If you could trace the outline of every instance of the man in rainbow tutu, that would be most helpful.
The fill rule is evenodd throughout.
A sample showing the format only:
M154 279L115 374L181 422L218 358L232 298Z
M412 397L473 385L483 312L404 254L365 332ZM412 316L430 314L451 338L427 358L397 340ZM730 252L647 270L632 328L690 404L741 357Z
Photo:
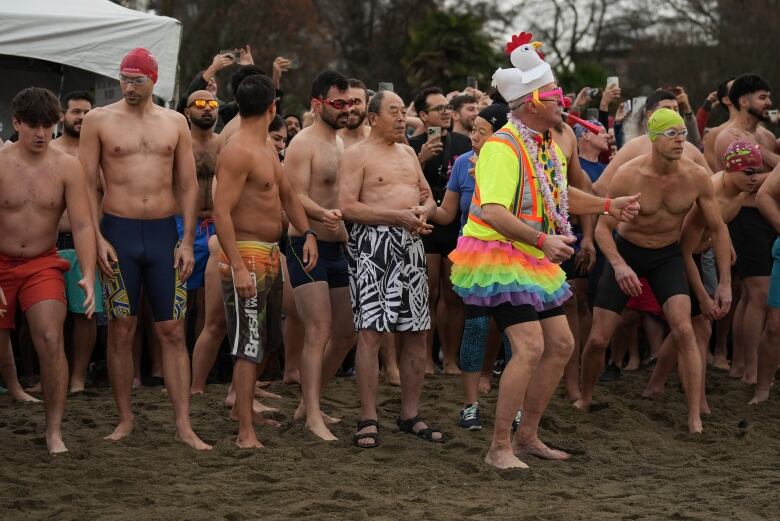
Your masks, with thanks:
M456 249L450 256L453 266L451 279L455 289L472 312L492 316L511 341L512 356L501 377L493 438L484 462L498 468L528 468L517 455L530 454L546 459L568 459L568 453L548 447L538 437L538 425L543 412L561 378L572 351L574 341L561 304L572 295L559 264L574 253L569 211L576 214L608 214L620 220L631 220L639 212L638 195L613 199L603 199L568 187L566 156L552 139L550 129L561 124L564 98L550 67L537 52L542 43L532 41L532 34L522 33L513 37L506 49L514 68L497 70L492 81L510 106L509 122L484 144L476 166L476 187L468 219ZM515 437L511 440L511 423L522 406L523 418Z

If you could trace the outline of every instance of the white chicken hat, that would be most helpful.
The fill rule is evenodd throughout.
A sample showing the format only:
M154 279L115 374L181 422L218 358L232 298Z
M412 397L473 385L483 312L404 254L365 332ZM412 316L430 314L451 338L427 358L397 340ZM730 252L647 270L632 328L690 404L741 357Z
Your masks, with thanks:
M537 41L532 41L533 37L531 33L521 32L519 35L514 35L506 47L506 52L515 68L506 69L498 68L492 78L492 86L496 87L507 102L511 102L533 93L545 85L555 81L551 66L544 60L542 55L536 50L544 45Z

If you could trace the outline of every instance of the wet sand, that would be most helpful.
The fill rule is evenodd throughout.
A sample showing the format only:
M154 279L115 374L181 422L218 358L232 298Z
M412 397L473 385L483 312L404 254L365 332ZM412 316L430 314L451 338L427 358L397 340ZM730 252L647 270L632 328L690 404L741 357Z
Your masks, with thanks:
M421 412L451 437L447 445L433 445L398 432L394 422L399 401L398 388L380 385L381 448L360 451L349 444L359 409L354 379L338 379L327 391L323 409L345 420L333 429L340 441L325 445L290 419L299 391L278 381L269 389L283 395L282 400L263 400L283 411L273 417L285 424L280 430L261 425L257 430L265 449L245 452L233 446L236 430L222 402L227 386L213 385L192 403L194 429L216 448L208 453L197 453L174 441L172 411L166 396L157 388L135 392L136 430L128 440L116 444L100 439L111 432L116 416L109 388L98 388L69 398L64 431L70 453L51 458L44 449L42 405L16 404L7 396L0 396L0 518L4 520L248 520L252 519L399 520L511 519L516 520L777 519L780 496L780 393L773 389L771 401L755 408L746 406L753 389L718 372L710 371L709 391L713 414L705 418L703 436L687 435L684 399L672 377L663 396L653 401L640 398L650 372L626 373L620 381L596 388L597 410L586 415L570 408L560 393L554 398L541 427L544 441L573 452L570 462L548 462L529 457L530 470L497 471L481 463L491 434L496 390L483 399L483 431L467 432L455 427L460 395L459 378L439 376L427 378Z

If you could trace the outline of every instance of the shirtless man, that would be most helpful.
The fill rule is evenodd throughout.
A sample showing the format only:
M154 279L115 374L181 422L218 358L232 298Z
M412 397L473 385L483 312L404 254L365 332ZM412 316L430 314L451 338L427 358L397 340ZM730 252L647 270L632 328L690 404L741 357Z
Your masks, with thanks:
M723 318L729 309L723 309L710 297L702 281L701 266L703 252L709 250L711 243L710 234L706 231L703 215L697 204L686 216L681 233L680 246L691 290L692 312L692 323L697 342L702 363L701 394L701 407L703 413L710 414L705 392L706 368L711 330L711 321ZM751 193L755 190L757 180L755 176L763 170L762 158L758 146L744 141L737 141L730 145L725 154L725 170L717 173L711 178L715 195L723 221L727 224L734 219ZM663 344L644 396L649 397L662 392L667 378L676 361L676 349L670 335ZM720 284L731 284L730 275L725 278L721 277Z
M405 131L402 99L390 91L380 91L369 101L368 116L372 131L368 138L347 150L342 157L340 172L339 206L345 220L354 222L349 241L350 287L354 325L358 332L356 364L361 413L353 443L360 448L373 448L379 445L376 397L379 376L378 355L383 332L395 331L400 348L401 408L397 423L402 431L412 433L432 442L444 442L443 433L430 427L418 414L418 403L424 376L426 352L426 335L430 327L425 255L419 233L429 231L431 227L425 222L436 212L436 206L415 154L410 147L397 143ZM429 194L421 204L420 190Z
M152 92L157 76L157 62L146 49L133 49L122 59L119 78L124 100L90 111L84 119L78 158L84 167L89 182L95 222L98 218L97 191L98 173L101 169L105 180L101 222L98 234L98 263L104 275L103 286L109 320L107 359L111 383L119 415L118 426L106 439L117 441L130 434L134 425L131 398L133 372L132 345L140 303L141 287L148 296L155 322L154 329L162 347L164 380L174 408L177 437L191 447L202 450L211 448L192 431L189 415L190 367L185 343L186 281L194 269L193 246L198 189L190 133L185 118L177 112L159 107L153 103ZM184 220L184 239L179 243L174 216L178 201Z
M206 310L206 269L209 259L209 237L216 235L211 215L213 206L212 195L212 185L217 157L218 137L213 131L218 118L219 102L212 93L206 90L200 90L192 93L187 99L184 115L189 120L198 186L198 212L194 244L194 253L195 263L193 273L187 281L188 294L194 293L197 310L197 321L195 333L198 340L193 351L191 393L195 394L204 392L206 380L213 364L213 357L205 356L203 350L198 348L204 329ZM180 241L184 235L184 219L177 215L176 220ZM221 292L212 295L222 311ZM225 335L219 336L218 344Z
M346 126L354 99L350 98L347 78L334 71L324 71L313 82L310 95L315 120L314 124L302 130L291 143L286 153L284 172L292 188L297 194L312 225L312 231L305 233L291 223L288 233L290 237L287 254L287 266L299 316L303 317L305 336L300 366L302 400L295 414L296 420L306 416L306 426L316 435L326 441L332 441L336 439L325 424L320 408L321 389L335 374L348 351L352 348L354 335L351 325L348 265L344 247L348 237L338 206L339 183L338 170L344 145L336 132ZM315 236L319 258L317 264L311 271L307 270L303 252L309 235Z
M97 336L96 321L86 316L83 304L83 292L78 283L83 277L78 261L67 211L65 211L60 219L57 247L59 256L68 261L71 267L64 275L68 308L72 318L72 361L69 391L74 394L83 391L88 367ZM61 121L63 125L63 134L51 142L51 146L61 150L74 158L78 158L79 137L84 116L92 109L94 103L90 94L85 91L73 91L64 97ZM95 312L103 313L103 304L101 296L100 280L96 279L94 293L99 296L95 300Z
M773 262L768 297L768 310L764 327L758 350L758 364L757 383L754 396L749 404L757 404L769 399L770 390L780 359L780 303L780 237L775 242L772 249ZM780 234L780 165L777 165L759 191L756 199L759 209L766 220L771 224L778 234Z
M198 195L197 218L193 252L195 261L193 272L186 282L188 294L194 294L197 308L197 323L195 329L196 336L200 334L204 324L205 292L205 270L209 255L208 240L215 232L211 214L213 205L211 187L217 155L217 139L214 130L218 117L219 102L213 94L205 89L194 92L188 97L184 115L189 120L198 186ZM176 220L180 241L184 236L184 219L177 215Z
M338 135L342 139L344 150L364 139L370 134L370 127L365 124L366 115L368 100L368 91L364 83L357 79L352 78L347 80L349 85L348 94L348 99L353 103L350 109L346 126L338 131Z
M64 351L63 326L67 310L63 275L70 267L69 263L57 255L55 247L58 224L64 209L69 211L71 229L84 275L78 284L81 288L85 316L90 318L94 310L95 254L95 232L91 218L84 174L78 161L58 148L49 147L53 128L61 114L59 101L51 91L31 86L19 92L12 101L13 125L19 137L17 142L0 150L0 264L0 346L10 345L9 330L14 327L16 307L20 306L25 315L40 363L46 422L45 437L49 453L59 453L68 451L62 439L61 427L68 384L68 368Z
M258 370L278 346L281 336L281 299L282 284L278 241L282 234L281 219L272 216L280 216L283 208L296 229L305 230L305 243L302 254L306 269L311 270L317 263L316 235L310 231L305 211L283 174L275 148L268 138L268 127L276 112L274 86L269 76L249 76L241 82L235 96L241 118L240 126L220 154L217 165L217 181L214 202L214 217L222 253L219 266L232 354L236 359L233 376L239 425L236 445L241 448L262 448L253 427L253 400Z
M684 157L685 140L687 133L683 119L672 109L655 110L648 120L648 138L651 142L652 153L639 156L619 168L609 186L610 197L642 192L640 214L633 222L617 224L614 219L599 219L596 230L596 238L609 263L602 274L596 295L591 332L582 355L581 398L573 404L577 409L586 410L590 407L596 379L604 363L604 353L620 320L620 315L628 299L641 293L640 275L646 277L663 310L679 353L682 379L688 400L688 432L702 432L700 383L702 367L691 323L691 303L685 271L678 243L683 220L693 204L697 202L707 227L711 230L719 272L724 280L728 280L730 265L728 232L721 218L707 169ZM731 302L730 286L720 285L714 298L720 309L727 309ZM615 228L619 235L613 238Z
M629 161L642 155L650 153L653 148L651 138L645 133L629 141L621 148L608 164L601 176L593 185L594 192L599 195L604 195L609 192L610 183L618 168ZM674 94L668 90L658 89L649 95L646 100L645 109L649 120L655 110L662 108L667 108L679 113L678 103ZM693 161L709 171L709 167L702 153L693 145L685 140L683 153L684 157Z
M737 272L742 280L740 298L735 311L733 321L734 348L730 375L750 384L756 383L757 361L757 350L767 311L767 296L772 265L771 249L777 233L759 211L753 194L745 203L743 208L731 224L732 240L737 257ZM759 124L769 122L768 111L772 105L768 82L759 76L747 74L735 79L729 91L729 98L736 113L732 121L719 135L715 144L715 152L719 167L723 166L723 157L728 146L735 141L744 140L759 145L768 172L777 165L780 158L776 149L776 141L772 133ZM763 173L756 176L758 189L769 173Z

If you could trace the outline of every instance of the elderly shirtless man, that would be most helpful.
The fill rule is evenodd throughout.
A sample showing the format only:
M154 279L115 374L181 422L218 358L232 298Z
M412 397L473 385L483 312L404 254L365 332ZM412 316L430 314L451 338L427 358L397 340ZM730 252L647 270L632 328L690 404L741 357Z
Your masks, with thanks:
M347 233L339 208L339 187L338 170L345 144L336 132L346 126L354 101L349 96L349 81L337 71L324 71L315 78L310 93L315 122L301 131L291 143L285 155L284 171L305 209L317 242L318 262L310 272L305 269L303 250L308 238L303 231L290 224L286 262L299 316L303 317L305 336L300 366L301 376L302 400L295 414L296 420L306 415L306 426L316 435L326 441L332 441L336 439L325 424L325 417L320 410L321 388L335 375L345 356L353 346L354 334L351 322L348 265L344 245L347 241Z
M152 99L153 86L157 78L157 62L146 49L134 49L121 62L119 79L124 99L108 106L90 111L84 119L78 156L87 174L96 222L98 218L95 198L99 166L103 173L105 181L98 246L98 262L104 275L103 286L109 323L107 355L109 374L119 415L118 426L106 439L117 441L131 433L134 423L131 400L133 369L131 348L136 327L142 286L150 302L155 323L154 328L162 347L164 380L174 408L177 438L194 448L202 450L211 448L192 431L189 416L190 368L185 342L186 281L193 271L193 244L198 190L190 133L185 118L176 112L156 106ZM184 220L184 235L180 244L174 217L179 202Z
M402 99L390 91L379 91L368 105L368 118L372 129L368 138L348 149L343 155L340 172L339 206L345 219L355 223L349 240L350 286L354 326L359 331L356 363L361 413L353 443L360 448L372 448L379 445L376 399L378 380L378 354L383 332L396 331L400 348L401 408L397 423L401 430L433 442L444 442L443 434L429 425L418 413L417 407L424 377L426 349L426 333L430 328L425 255L419 233L429 232L432 227L425 222L436 212L436 206L413 150L409 146L397 144L405 130ZM420 205L421 193L428 194Z
M302 231L305 242L301 254L305 270L310 271L317 263L316 235L311 231L304 209L284 176L273 143L268 140L268 126L275 115L274 90L270 77L257 75L243 79L236 94L241 120L240 126L219 155L214 205L214 217L222 252L219 266L232 353L236 360L233 377L239 426L236 445L242 448L262 448L253 427L253 401L258 369L278 345L281 338L281 271L278 241L282 234L281 213L283 207L293 226Z
M0 309L0 347L9 345L9 330L14 327L17 302L24 312L40 362L46 421L45 437L49 453L61 453L67 450L62 438L61 428L68 383L68 370L63 341L63 327L66 311L64 272L70 270L70 263L58 256L55 248L59 219L66 208L83 276L78 284L83 291L83 304L86 316L90 318L94 310L95 236L89 208L83 171L77 160L65 152L50 146L52 128L60 118L59 102L53 92L32 86L19 92L12 101L13 125L19 136L18 143L0 149Z
M683 119L674 110L663 108L655 111L648 120L648 138L651 142L651 153L640 156L622 166L617 172L610 185L610 197L642 192L640 215L630 223L618 223L612 218L600 218L596 230L596 238L609 263L601 277L594 306L592 330L582 355L582 383L581 398L575 402L574 407L584 410L589 408L597 375L604 361L604 352L619 322L621 313L628 299L641 293L640 276L645 276L663 309L679 354L681 374L688 401L688 427L690 432L703 432L700 415L701 397L700 383L702 367L691 323L691 302L685 270L679 244L682 222L695 201L707 226L711 231L719 273L722 278L715 299L719 307L727 309L730 304L730 253L728 231L721 217L707 170L683 156L687 133ZM612 238L615 228L618 236Z

